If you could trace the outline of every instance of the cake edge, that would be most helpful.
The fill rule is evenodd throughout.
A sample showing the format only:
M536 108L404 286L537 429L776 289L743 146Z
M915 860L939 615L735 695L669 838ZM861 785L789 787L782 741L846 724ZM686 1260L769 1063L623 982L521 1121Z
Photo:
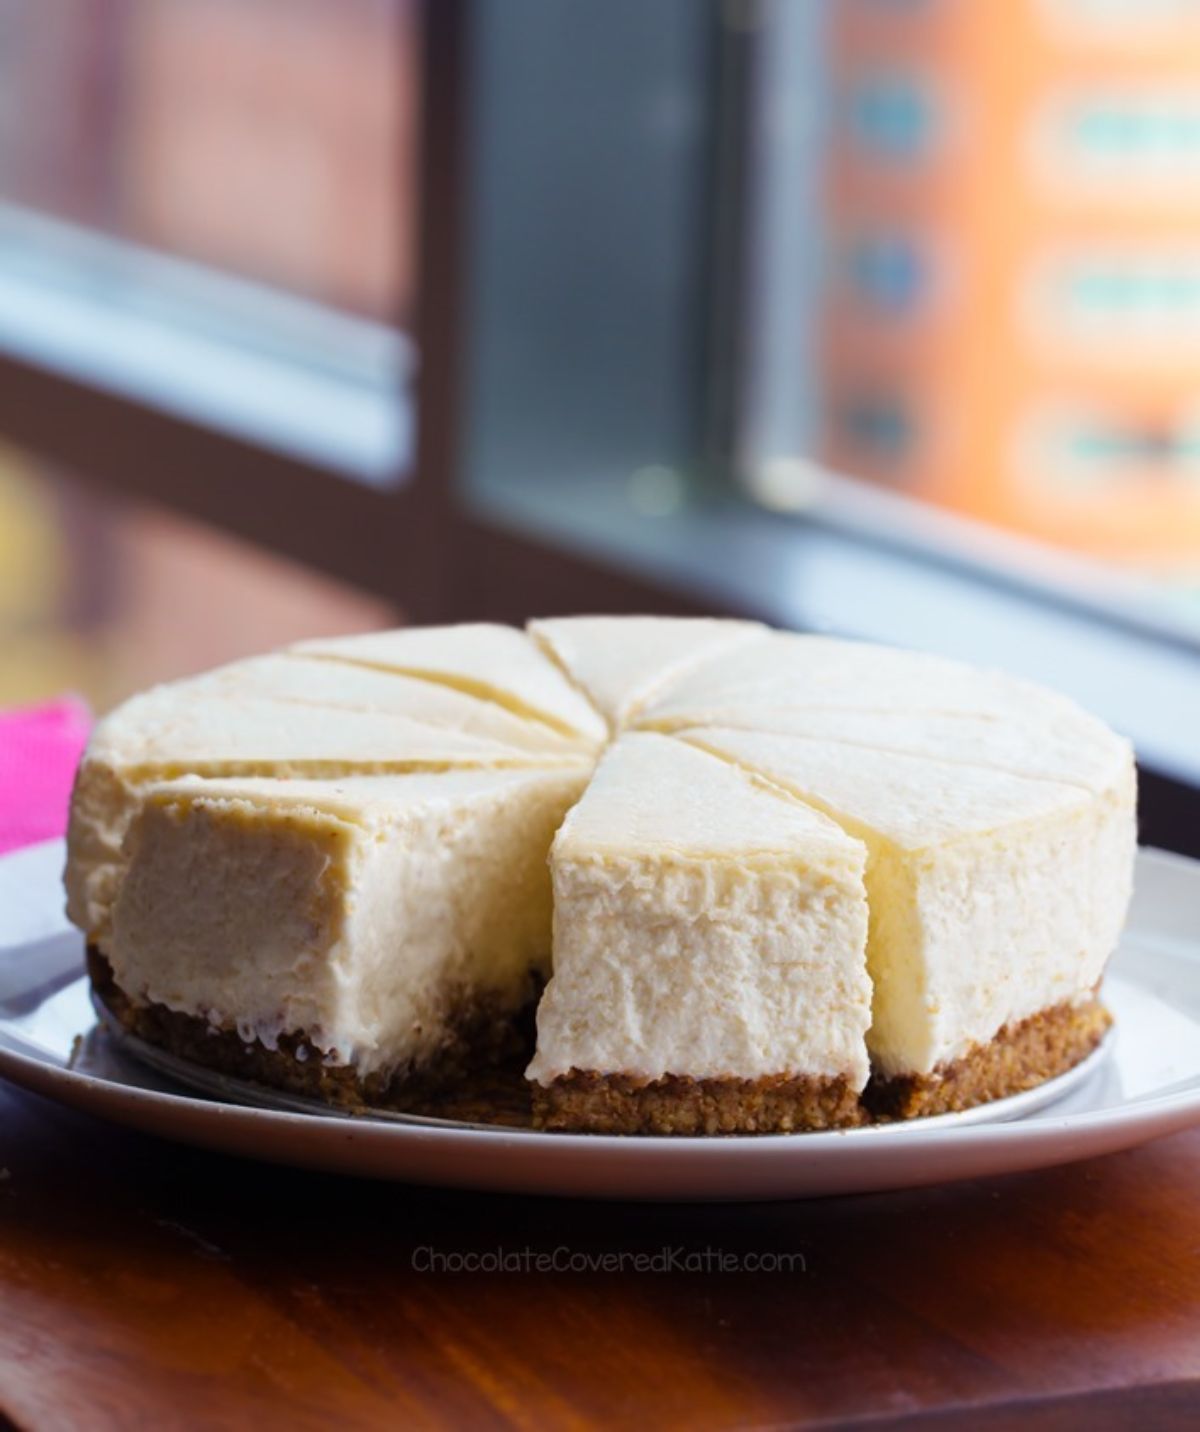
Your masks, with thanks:
M755 1079L669 1075L650 1080L631 1074L573 1070L548 1085L530 1084L534 1128L559 1132L680 1136L836 1130L958 1112L1032 1089L1068 1071L1094 1051L1114 1021L1095 991L1089 1000L1056 1004L1001 1029L991 1040L926 1074L872 1077L863 1091L855 1090L846 1076L774 1075ZM198 1016L136 1001L121 989L103 952L89 943L86 968L96 996L128 1033L190 1062L270 1088L312 1097L337 1108L365 1113L374 1108L404 1109L450 1089L473 1072L531 1054L537 989L522 1010L502 1009L498 1000L464 999L436 1059L418 1068L409 1065L362 1076L350 1064L328 1064L302 1031L281 1035L276 1049L244 1040L232 1025L219 1027Z
M906 1120L958 1112L1033 1089L1070 1070L1094 1051L1114 1021L1095 990L1082 1002L1064 1001L1004 1026L988 1042L976 1045L963 1056L943 1064L928 1073L887 1077L873 1076L864 1092L863 1103L875 1122Z
M966 1110L1040 1086L1078 1064L1098 1046L1113 1019L1096 994L1082 1003L1063 1002L1003 1027L992 1039L926 1074L871 1078L863 1092L853 1091L845 1077L773 1075L757 1079L703 1078L669 1075L650 1081L631 1074L608 1074L574 1069L544 1086L533 1086L534 1127L562 1132L685 1135L819 1131L917 1119Z
M608 1074L574 1069L546 1085L532 1085L534 1127L563 1132L684 1136L747 1133L787 1133L857 1127L866 1121L858 1092L847 1076L777 1075L753 1079L726 1077L698 1078L669 1074L650 1081L628 1074Z
M282 1033L274 1050L257 1040L246 1042L231 1023L217 1027L201 1016L170 1009L163 1004L138 1002L119 986L107 957L91 943L86 950L87 971L95 995L126 1032L191 1063L270 1088L311 1097L338 1108L364 1113L376 1108L403 1109L448 1089L471 1074L514 1058L528 1058L533 1046L535 1010L541 984L534 979L527 1002L515 1009L498 999L477 996L460 999L445 1040L432 1060L418 1066L407 1064L361 1076L351 1064L329 1063L303 1031Z

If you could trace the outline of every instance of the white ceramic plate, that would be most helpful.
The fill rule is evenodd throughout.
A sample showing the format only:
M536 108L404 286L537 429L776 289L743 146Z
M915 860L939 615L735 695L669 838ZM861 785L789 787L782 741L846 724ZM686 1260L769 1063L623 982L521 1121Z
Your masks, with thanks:
M587 1197L671 1200L754 1200L876 1191L1038 1168L1110 1152L1200 1122L1200 864L1158 851L1141 851L1131 921L1104 988L1117 1028L1087 1063L1051 1085L977 1110L904 1124L828 1133L705 1139L670 1139L552 1134L399 1116L368 1118L336 1116L158 1056L153 1069L97 1026L82 969L83 945L61 916L62 843L53 842L0 859L0 1075L55 1100L167 1138L275 1162L411 1182L487 1190ZM187 1092L180 1075L208 1097Z

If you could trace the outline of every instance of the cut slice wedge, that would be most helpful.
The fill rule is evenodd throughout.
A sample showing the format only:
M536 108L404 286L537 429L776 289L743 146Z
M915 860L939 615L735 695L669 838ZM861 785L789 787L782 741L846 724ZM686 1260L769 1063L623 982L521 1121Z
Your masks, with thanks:
M731 713L730 727L823 740L989 768L1019 776L1056 780L1081 786L1099 795L1126 786L1134 763L1130 745L1101 722L1067 703L1055 700L1040 708L1015 710L1006 717L965 713L815 709L744 708Z
M594 742L562 736L540 721L518 716L493 700L481 699L448 685L375 668L286 652L252 658L226 666L176 685L175 689L229 697L252 696L327 708L393 715L520 749L554 756L592 750Z
M386 1096L392 1085L416 1073L442 1076L497 1052L513 1039L513 1015L532 999L549 967L551 918L547 853L556 828L583 785L582 772L457 772L328 780L183 780L155 785L147 793L127 838L128 870L117 899L107 960L132 1020L152 1019L183 1050L242 1072L347 1101Z
M712 618L600 617L545 618L528 623L529 632L586 694L615 730L628 721L652 696L696 666L766 634L760 623Z
M446 685L470 695L495 702L516 715L541 722L562 735L600 744L608 734L602 717L525 633L502 625L481 623L442 627L413 628L304 642L291 649L299 653L391 671Z
M639 727L668 731L691 726L756 724L766 730L795 711L822 709L1007 716L1016 711L1078 710L1066 699L1005 673L981 669L934 656L868 644L786 633L772 633L680 677L650 702L635 721Z
M535 1082L535 1113L547 1127L632 1132L690 1133L816 1127L855 1122L868 1068L864 1036L870 1019L870 988L865 965L867 910L863 879L866 850L836 824L756 778L671 738L633 733L612 746L555 839L550 857L554 891L554 974L538 1012L538 1049L527 1076Z
M251 696L223 696L194 690L187 682L155 689L122 705L97 726L77 774L68 830L67 892L69 917L103 947L123 864L120 849L142 787L149 782L186 774L213 777L252 776L334 777L352 774L543 766L588 767L588 758L569 753L559 757L523 750L460 731L442 729L390 713L327 709Z
M1041 1081L1087 1052L1104 1026L1095 1003L1096 987L1119 933L1130 894L1133 857L1131 812L1132 783L1098 797L1081 785L1027 778L992 769L833 742L739 730L708 729L687 734L696 745L770 779L828 814L869 848L866 882L872 910L868 962L874 985L873 1019L868 1041L876 1069L884 1080L902 1080L907 1113L960 1106ZM999 1066L993 1056L996 1039L1007 1052Z

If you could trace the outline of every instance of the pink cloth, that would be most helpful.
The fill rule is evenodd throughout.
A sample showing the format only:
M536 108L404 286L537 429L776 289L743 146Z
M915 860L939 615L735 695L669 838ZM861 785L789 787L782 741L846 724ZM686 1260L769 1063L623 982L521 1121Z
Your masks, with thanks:
M76 698L67 697L36 706L0 713L0 853L65 833L69 797L75 769L88 736L91 716L86 706Z

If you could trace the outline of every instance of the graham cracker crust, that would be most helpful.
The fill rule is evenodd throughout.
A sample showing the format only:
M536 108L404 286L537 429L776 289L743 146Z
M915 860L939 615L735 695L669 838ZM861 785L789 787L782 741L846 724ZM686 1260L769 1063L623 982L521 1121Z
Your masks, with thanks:
M868 1114L877 1121L900 1120L960 1111L1036 1087L1079 1063L1096 1048L1113 1019L1096 996L1082 1004L1062 1003L1002 1028L990 1042L975 1047L960 1059L938 1067L928 1074L872 1078L862 1098Z
M759 1079L703 1078L669 1075L649 1082L627 1074L604 1074L574 1069L546 1086L532 1085L534 1127L549 1130L618 1134L695 1135L786 1132L851 1127L864 1122L859 1097L844 1077L774 1076Z
M128 1032L177 1056L234 1077L312 1097L344 1109L366 1113L372 1107L386 1107L451 1119L521 1126L531 1123L523 1071L533 1051L535 995L521 1012L501 1011L496 1004L478 1000L464 1006L433 1061L418 1068L407 1066L362 1077L352 1066L328 1063L303 1032L282 1034L274 1050L257 1041L245 1042L234 1027L215 1027L203 1018L132 1000L117 984L107 959L94 946L87 946L87 970L97 996Z
M463 1122L593 1133L680 1135L784 1133L843 1128L955 1112L1029 1089L1065 1072L1093 1051L1113 1021L1097 997L1080 1005L1064 1003L1003 1028L992 1040L928 1074L872 1079L860 1097L843 1078L773 1076L757 1080L668 1076L648 1082L632 1075L573 1070L547 1087L526 1082L523 1072L533 1051L536 995L518 1015L478 1002L466 1006L434 1061L421 1068L407 1067L361 1077L353 1067L327 1063L302 1032L280 1036L277 1050L243 1040L234 1028L216 1028L201 1018L134 1001L120 989L103 954L88 946L88 971L96 994L129 1033L192 1062L244 1079L317 1099L357 1113L383 1107Z
M533 1126L549 1130L602 1133L683 1135L814 1131L917 1118L963 1110L1035 1087L1075 1066L1096 1048L1112 1020L1097 997L1081 1004L1063 1003L1002 1029L992 1040L928 1074L871 1079L861 1097L849 1088L845 1079L776 1076L759 1080L703 1079L669 1076L648 1082L629 1075L574 1070L545 1087L533 1085Z

